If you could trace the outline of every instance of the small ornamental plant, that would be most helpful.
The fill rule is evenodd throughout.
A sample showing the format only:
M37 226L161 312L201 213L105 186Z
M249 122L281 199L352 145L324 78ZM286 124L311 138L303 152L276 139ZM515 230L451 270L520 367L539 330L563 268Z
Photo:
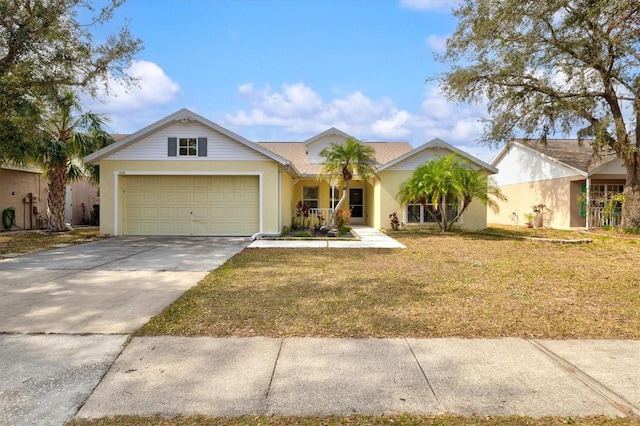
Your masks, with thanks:
M338 229L339 228L350 224L351 216L351 210L347 209L338 209L335 214L335 219L334 217L335 225Z
M392 230L397 231L400 229L401 223L398 217L397 212L394 212L389 215L390 221L391 226Z
M301 200L297 203L296 208L296 216L300 225L303 230L306 226L306 220L309 216L309 207Z

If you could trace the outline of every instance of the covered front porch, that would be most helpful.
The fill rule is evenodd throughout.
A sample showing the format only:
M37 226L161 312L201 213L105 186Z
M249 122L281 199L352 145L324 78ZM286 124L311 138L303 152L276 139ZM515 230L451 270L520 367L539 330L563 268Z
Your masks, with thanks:
M293 181L293 188L291 200L291 227L312 228L326 225L343 194L342 189L336 183L315 179L299 179ZM370 218L374 207L373 198L373 187L359 180L353 179L347 191L346 199L340 209L350 211L350 224L370 224Z
M619 198L622 194L624 189L624 180L620 179L606 179L594 177L595 178L588 178L581 187L580 206L580 215L585 221L585 228L596 228L606 226L616 227L621 225L621 203Z

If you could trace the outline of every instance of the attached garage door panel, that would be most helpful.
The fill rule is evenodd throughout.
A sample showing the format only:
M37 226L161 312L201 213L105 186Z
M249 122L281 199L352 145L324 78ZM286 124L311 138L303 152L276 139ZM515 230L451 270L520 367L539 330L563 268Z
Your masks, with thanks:
M181 235L222 236L251 235L259 231L259 185L257 176L125 176L122 183L123 191L122 201L123 211L122 225L123 235Z

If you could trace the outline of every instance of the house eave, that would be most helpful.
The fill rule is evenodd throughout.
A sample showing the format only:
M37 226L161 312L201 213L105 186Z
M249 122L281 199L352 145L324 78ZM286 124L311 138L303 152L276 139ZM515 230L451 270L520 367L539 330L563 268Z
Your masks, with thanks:
M401 162L425 150L430 149L442 148L450 151L478 166L486 170L491 174L497 174L499 169L481 160L470 155L450 144L438 138L436 138L404 154L403 155L380 166L378 170L380 172Z
M187 123L191 121L195 121L216 131L256 151L277 162L282 166L288 165L289 161L278 155L239 135L187 109L184 108L180 110L112 144L83 158L85 163L96 165L103 159L137 142L147 136L177 122Z

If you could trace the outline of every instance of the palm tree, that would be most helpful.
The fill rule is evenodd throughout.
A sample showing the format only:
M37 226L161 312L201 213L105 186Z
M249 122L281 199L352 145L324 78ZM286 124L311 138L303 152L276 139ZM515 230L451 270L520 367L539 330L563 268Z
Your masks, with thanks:
M403 204L418 202L423 205L427 213L438 225L442 232L447 232L458 221L473 199L477 199L485 205L497 212L499 208L497 203L492 197L505 202L506 198L497 187L490 183L480 170L472 170L463 166L455 154L451 154L444 157L426 162L418 167L410 178L402 184L396 197ZM451 215L449 210L452 205L459 207L454 217L450 219ZM436 211L427 208L427 204L431 204Z
M51 113L45 117L42 138L35 152L35 162L43 168L46 177L49 181L48 208L48 230L52 232L60 232L66 230L65 221L65 208L66 184L77 180L84 176L90 175L92 181L97 182L97 169L85 166L81 158L113 142L112 138L102 127L106 121L103 116L89 112L84 114L74 92L66 91L59 94L52 100Z
M373 148L364 145L354 138L348 138L343 144L332 142L329 147L324 148L319 155L324 158L323 167L318 177L319 179L328 177L329 181L338 180L342 185L343 191L340 199L332 212L327 224L332 225L337 211L343 204L346 199L350 183L355 173L363 181L367 183L376 176L375 157L375 152Z

